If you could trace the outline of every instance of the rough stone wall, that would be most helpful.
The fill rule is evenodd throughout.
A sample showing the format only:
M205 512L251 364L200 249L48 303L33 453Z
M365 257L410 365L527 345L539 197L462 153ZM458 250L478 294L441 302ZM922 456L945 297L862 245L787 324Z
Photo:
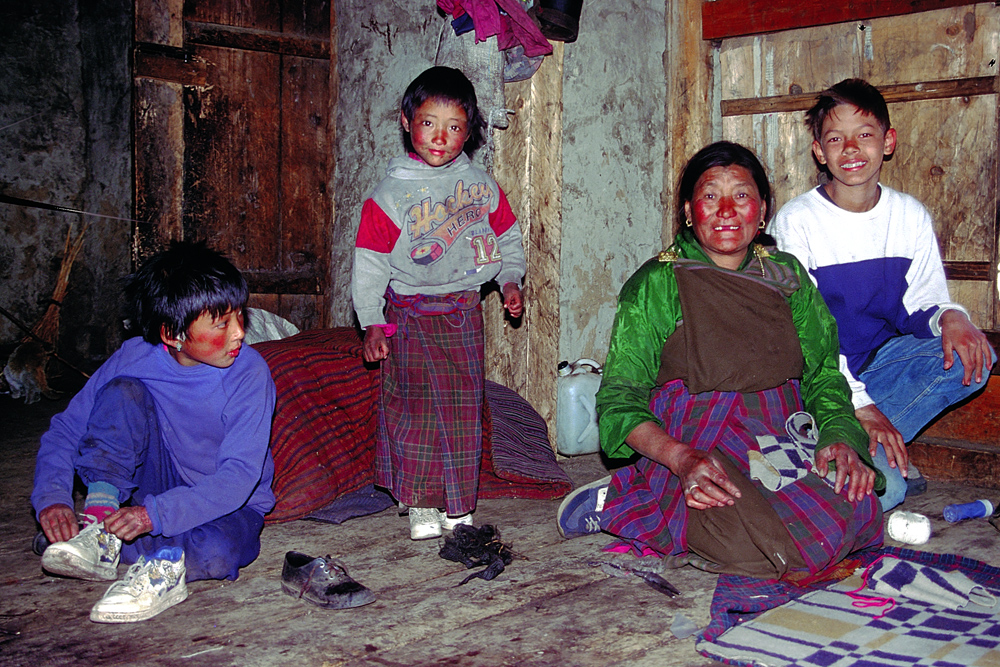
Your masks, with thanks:
M434 64L443 19L437 14L433 3L415 0L396 0L374 3L363 0L338 0L335 4L337 27L337 50L340 90L336 126L336 166L335 237L331 241L334 271L331 287L331 320L336 325L352 324L353 309L350 297L350 274L353 261L353 249L363 201L384 175L389 160L404 152L399 115L399 104L406 86L421 72Z
M563 89L563 188L560 358L573 360L586 356L604 361L618 292L626 279L647 259L659 251L663 216L661 200L665 146L664 6L640 1L614 5L592 2L584 3L578 40L566 46ZM398 103L406 84L424 68L433 65L443 21L426 1L406 0L374 4L350 0L337 2L338 52L341 88L337 126L337 183L335 264L344 267L334 293L349 294L350 255L363 199L383 174L388 160L402 151L398 119ZM334 304L334 322L350 322L350 301Z
M583 2L578 40L566 46L563 88L563 167L560 326L560 357L572 361L582 357L605 361L618 292L626 280L642 264L661 249L663 164L666 147L664 129L666 79L664 71L665 28L664 5L639 1L621 3Z
M130 74L128 69L131 34L131 4L126 0L109 0L99 3L79 3L74 0L56 0L43 3L1 3L0 8L0 157L0 191L5 195L123 218L130 218L132 207L130 129ZM119 279L128 272L131 222L88 217L90 227L70 278L70 287L61 311L60 354L81 368L92 369L121 344ZM0 203L0 304L30 327L42 318L56 282L67 231L81 229L82 216ZM0 345L13 345L23 334L8 318L0 318Z

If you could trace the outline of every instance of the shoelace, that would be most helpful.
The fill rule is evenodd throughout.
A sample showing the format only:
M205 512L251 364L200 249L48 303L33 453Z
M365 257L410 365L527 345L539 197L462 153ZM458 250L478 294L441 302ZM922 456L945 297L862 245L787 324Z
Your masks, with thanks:
M310 587L315 573L317 569L322 570L325 575L329 577L331 570L327 567L337 570L339 574L346 574L346 569L340 565L328 555L324 558L320 558L321 562L318 568L313 568L310 572L309 576L300 591L298 598L301 599Z

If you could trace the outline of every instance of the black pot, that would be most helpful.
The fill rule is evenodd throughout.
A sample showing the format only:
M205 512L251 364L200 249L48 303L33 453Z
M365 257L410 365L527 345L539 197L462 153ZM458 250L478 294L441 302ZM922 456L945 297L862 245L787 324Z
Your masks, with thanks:
M572 42L576 40L579 28L579 19L582 7L582 0L536 0L535 5L531 8L530 12L536 19L543 35L550 40L566 42Z

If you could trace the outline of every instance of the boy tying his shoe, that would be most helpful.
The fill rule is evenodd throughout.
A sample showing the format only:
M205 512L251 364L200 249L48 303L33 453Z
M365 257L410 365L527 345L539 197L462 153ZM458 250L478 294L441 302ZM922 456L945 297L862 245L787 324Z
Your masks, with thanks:
M276 503L271 487L274 469L268 442L276 392L266 363L254 349L242 346L248 289L245 279L229 261L203 244L177 243L150 259L126 284L126 299L140 336L128 340L104 363L41 437L31 500L46 538L52 543L42 555L42 569L54 574L96 581L116 579L119 560L132 565L124 579L113 584L91 612L92 621L127 622L148 619L187 597L186 580L237 579L238 571L258 557L264 516ZM81 532L73 507L74 478L80 478L87 489Z
M861 79L847 79L824 91L805 117L814 137L812 148L815 159L829 175L828 182L792 200L780 209L769 228L779 248L796 256L808 270L836 320L840 337L841 370L851 386L856 416L870 437L869 448L877 468L886 475L886 490L880 501L884 512L901 503L908 490L905 477L917 477L908 461L906 446L922 428L946 408L983 388L995 359L991 346L962 306L951 302L930 214L915 198L879 184L883 161L895 152L897 135L890 125L887 104L877 89Z

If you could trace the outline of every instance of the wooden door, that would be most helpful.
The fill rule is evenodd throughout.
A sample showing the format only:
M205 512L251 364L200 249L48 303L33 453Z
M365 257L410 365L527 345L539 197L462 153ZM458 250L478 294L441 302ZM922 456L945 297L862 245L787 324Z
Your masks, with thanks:
M251 304L279 314L303 329L330 325L326 297L330 271L329 244L333 216L331 190L333 165L330 116L331 8L327 0L268 0L246 3L229 0L136 0L133 74L136 218L133 252L139 260L175 239L203 240L224 253L246 274L251 287Z

